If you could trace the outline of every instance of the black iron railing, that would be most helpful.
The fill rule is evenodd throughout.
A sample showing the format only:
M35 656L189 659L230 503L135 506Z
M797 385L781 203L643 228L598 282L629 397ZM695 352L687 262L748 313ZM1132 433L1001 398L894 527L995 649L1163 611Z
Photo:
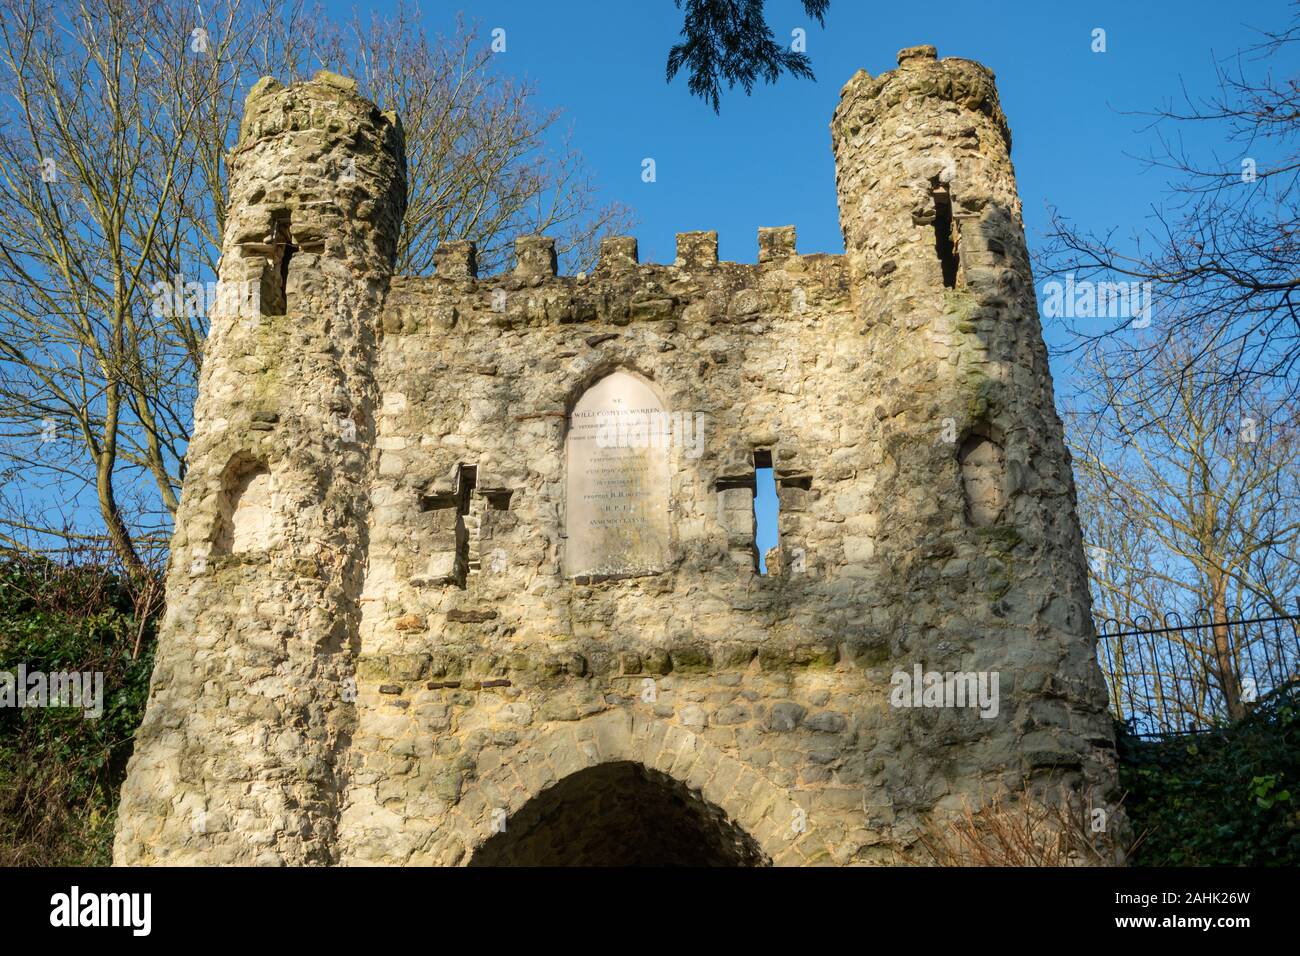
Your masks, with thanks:
M1247 712L1257 700L1300 679L1300 598L1293 601L1297 613L1278 613L1273 605L1257 605L1248 617L1235 607L1228 607L1223 620L1216 620L1206 609L1196 612L1189 623L1175 612L1158 619L1142 615L1123 625L1111 619L1098 621L1098 658L1108 687L1112 712L1120 719L1130 722L1138 734L1148 736L1195 732L1221 726Z

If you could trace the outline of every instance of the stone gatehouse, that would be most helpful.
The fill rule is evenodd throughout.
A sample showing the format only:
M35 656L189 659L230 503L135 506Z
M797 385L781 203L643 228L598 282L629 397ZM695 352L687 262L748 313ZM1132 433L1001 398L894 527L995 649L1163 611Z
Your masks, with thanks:
M480 278L470 243L444 245L431 278L392 275L407 187L402 125L332 73L286 88L268 77L252 88L234 151L220 281L254 286L256 307L214 316L207 344L151 697L123 792L114 859L120 864L483 864L517 863L880 864L917 861L920 828L971 803L1052 782L1104 806L1114 802L1113 743L1095 644L1070 465L1054 403L1009 152L1010 134L988 69L920 46L900 52L898 70L849 80L831 125L845 255L800 254L792 227L759 230L757 264L718 262L715 233L681 233L673 263L639 263L634 238L607 238L591 275L559 276L550 238L519 238L513 272ZM779 542L759 573L753 501L757 473L769 467L777 485Z

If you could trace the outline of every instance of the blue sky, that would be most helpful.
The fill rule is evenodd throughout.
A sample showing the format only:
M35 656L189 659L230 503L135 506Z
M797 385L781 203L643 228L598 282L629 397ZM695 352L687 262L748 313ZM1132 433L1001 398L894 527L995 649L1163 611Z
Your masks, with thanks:
M491 0L467 4L425 4L425 22L432 32L451 32L458 9L477 22L485 35L504 28L506 43L498 68L536 82L541 105L564 109L564 124L595 175L604 200L620 200L634 209L642 261L672 261L677 231L717 229L721 259L753 262L759 226L795 224L800 252L841 252L828 124L843 84L860 67L876 75L894 67L898 48L933 43L941 55L977 59L994 70L1013 133L1013 153L1031 250L1042 241L1049 204L1087 228L1134 234L1165 196L1165 176L1139 163L1158 143L1146 117L1131 115L1179 97L1181 88L1211 94L1214 63L1259 40L1258 28L1279 28L1290 20L1291 4L1278 0L1234 4L1213 0L1135 0L1081 3L1035 2L886 3L832 0L825 30L807 18L797 0L768 0L767 17L779 42L802 26L817 81L791 80L725 96L720 116L687 92L684 75L669 85L664 82L664 60L680 29L681 13L671 1L537 3L533 0ZM1241 146L1216 140L1217 129L1178 130L1194 153L1239 163ZM1067 361L1053 360L1058 396L1072 391ZM769 527L774 498L759 493L760 524ZM641 182L642 159L656 162L657 182ZM1106 52L1091 51L1095 28L1106 30ZM1049 346L1064 343L1062 330L1047 327ZM760 547L770 546L771 530L760 534Z
M899 47L933 42L941 54L977 59L994 70L1014 135L1013 151L1031 244L1044 225L1047 202L1098 227L1139 225L1163 178L1143 170L1132 155L1144 153L1155 143L1143 118L1122 113L1146 109L1179 93L1180 83L1209 93L1214 56L1225 57L1258 37L1250 27L1282 26L1289 18L1288 2L1257 0L1241 5L1203 0L1075 3L1013 2L894 4L832 0L826 30L807 20L797 0L768 0L768 20L780 41L796 27L806 27L816 82L785 78L775 86L760 86L749 99L739 90L724 99L721 116L687 93L684 77L665 85L663 61L680 28L681 14L671 1L534 3L530 0L491 0L477 3L428 5L424 19L432 31L451 30L457 9L479 22L485 33L498 26L506 31L507 47L499 66L537 82L542 103L559 108L608 199L619 199L636 210L642 260L671 261L676 231L717 229L723 259L754 261L758 226L796 224L801 251L841 252L828 124L842 85L859 67L876 74L893 68ZM641 161L648 156L656 159L658 182L641 182ZM1106 29L1107 52L1091 53L1091 30Z

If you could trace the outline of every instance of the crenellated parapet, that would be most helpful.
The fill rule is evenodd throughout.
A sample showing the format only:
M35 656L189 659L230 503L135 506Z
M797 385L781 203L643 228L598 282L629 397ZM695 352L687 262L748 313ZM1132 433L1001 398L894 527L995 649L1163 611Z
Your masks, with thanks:
M590 274L557 275L554 239L532 235L516 239L516 266L511 272L479 278L476 251L473 242L447 242L435 252L436 275L425 278L395 278L386 306L384 330L393 334L487 324L499 327L600 324L617 326L645 322L679 322L683 329L693 325L732 325L751 328L766 315L818 315L830 304L846 301L849 289L844 257L825 254L798 255L795 250L794 226L760 230L758 264L718 261L716 232L678 233L676 258L670 264L640 263L634 237L608 237L602 241L597 265Z
M272 77L263 77L249 92L237 142L226 158L231 183L223 255L243 259L273 255L276 245L290 244L294 252L351 262L356 268L382 273L391 270L406 203L405 136L397 114L382 112L358 95L356 81L322 70L312 81L285 86ZM269 179L261 174L271 165L280 165L278 174Z

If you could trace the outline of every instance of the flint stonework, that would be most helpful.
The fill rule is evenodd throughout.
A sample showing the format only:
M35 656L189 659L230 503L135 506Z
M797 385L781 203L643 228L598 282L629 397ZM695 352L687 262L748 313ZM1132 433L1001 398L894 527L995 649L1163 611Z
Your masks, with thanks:
M287 88L267 77L252 88L233 153L220 280L261 288L259 309L211 319L151 692L122 793L114 853L117 864L394 865L610 861L867 865L922 861L921 828L999 795L1069 788L1097 808L1117 803L1114 744L1095 644L1072 475L1054 402L1010 156L1010 132L987 68L914 46L889 74L851 78L830 124L845 254L799 253L793 228L763 229L753 265L718 260L715 233L683 233L672 264L639 263L634 239L608 238L593 274L557 275L552 241L521 236L513 271L480 277L471 244L448 244L430 278L392 275L407 187L402 125L331 73ZM704 424L700 446L601 448L591 425L623 409L690 413ZM904 707L891 702L891 678L916 671L973 674L998 693L997 707ZM771 466L780 502L778 544L760 575L753 540L754 471Z

